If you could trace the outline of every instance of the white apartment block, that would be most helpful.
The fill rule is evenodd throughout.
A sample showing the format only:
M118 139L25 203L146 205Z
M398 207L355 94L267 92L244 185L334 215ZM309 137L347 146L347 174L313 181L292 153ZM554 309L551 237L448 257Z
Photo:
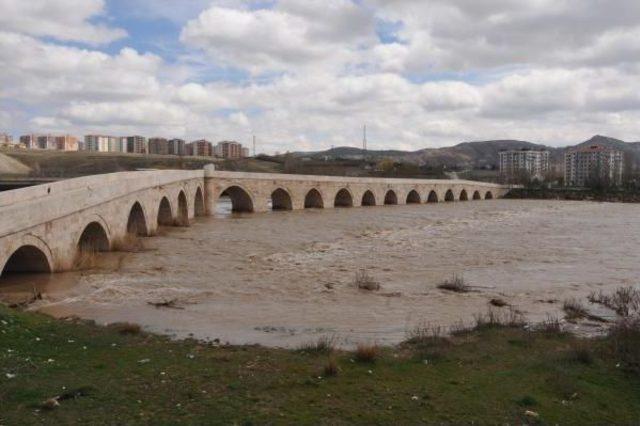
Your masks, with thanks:
M499 167L501 180L507 183L520 183L519 180L525 176L532 179L543 180L549 171L550 155L548 151L537 151L524 149L522 150L511 150L499 152Z
M623 153L620 151L597 145L571 150L565 153L565 185L570 186L583 187L593 183L600 183L614 185L618 185L622 183L623 171Z
M121 137L110 136L100 135L85 135L85 142L84 147L86 151L101 152L126 152L126 140Z

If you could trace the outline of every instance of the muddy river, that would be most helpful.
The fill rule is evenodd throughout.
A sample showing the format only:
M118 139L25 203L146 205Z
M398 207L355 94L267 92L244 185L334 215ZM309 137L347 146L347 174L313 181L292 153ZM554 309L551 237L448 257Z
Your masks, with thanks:
M561 316L562 301L571 298L583 299L591 292L638 284L640 275L640 205L579 202L499 200L482 202L286 212L242 215L225 214L223 205L217 217L198 219L190 228L171 228L143 241L144 250L137 253L108 253L100 256L97 269L42 277L4 278L0 290L4 299L22 298L34 285L44 296L28 308L59 316L75 315L105 323L128 321L143 325L148 331L231 343L294 347L322 336L332 336L346 347L358 342L393 344L404 339L408 331L421 322L447 326L487 311L491 298L503 299L534 322L552 315ZM456 273L474 290L466 294L450 293L436 286ZM382 286L379 291L362 291L354 285L355 274L363 269ZM151 303L168 302L173 306L156 308Z

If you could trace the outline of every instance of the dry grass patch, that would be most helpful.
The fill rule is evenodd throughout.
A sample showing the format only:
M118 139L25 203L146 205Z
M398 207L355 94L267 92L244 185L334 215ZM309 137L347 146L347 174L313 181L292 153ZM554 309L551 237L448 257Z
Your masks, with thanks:
M606 295L601 291L597 293L594 292L589 295L588 299L591 303L595 303L603 305L614 311L619 315L623 317L628 317L634 314L640 314L640 291L632 287L620 287L611 295Z
M373 277L371 277L365 269L360 269L356 274L354 283L357 288L361 290L372 291L376 291L380 290L381 286Z
M566 320L574 320L586 318L590 315L589 314L585 307L576 299L566 299L563 304L563 309L566 315Z
M500 298L492 298L489 303L491 305L495 307L504 307L509 305L507 302Z
M436 287L443 290L445 290L460 293L466 293L471 291L471 288L466 283L462 275L454 274L451 279L445 280Z
M378 357L380 349L377 345L373 344L374 345L366 344L358 344L356 349L354 358L357 362L366 363L374 363Z
M330 354L334 352L336 345L335 341L335 337L331 336L322 336L316 341L303 344L298 349L299 352L314 353L319 354L323 353L326 354Z

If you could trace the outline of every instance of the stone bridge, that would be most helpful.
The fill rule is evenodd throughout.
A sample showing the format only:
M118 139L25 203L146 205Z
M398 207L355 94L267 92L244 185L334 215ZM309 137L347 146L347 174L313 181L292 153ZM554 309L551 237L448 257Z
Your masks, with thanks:
M221 172L211 169L195 171L149 171L125 172L77 178L0 193L0 271L4 274L31 272L50 272L70 270L77 268L84 254L121 249L132 236L152 236L162 226L188 226L194 217L214 213L220 197L229 197L234 212L263 212L271 210L293 210L309 208L334 208L482 200L502 197L508 191L507 187L488 183L458 180L387 179Z

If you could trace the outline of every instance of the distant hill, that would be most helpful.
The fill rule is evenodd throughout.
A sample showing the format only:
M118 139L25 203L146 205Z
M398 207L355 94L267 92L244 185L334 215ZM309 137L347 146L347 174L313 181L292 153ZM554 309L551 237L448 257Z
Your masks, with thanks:
M517 140L498 140L465 142L451 147L435 148L428 148L415 151L381 150L370 150L366 152L366 157L374 160L387 158L399 161L435 167L445 164L448 168L465 169L492 168L497 166L498 153L502 150L524 149L547 150L551 153L552 162L562 162L565 151L573 148L598 144L617 149L627 153L630 159L636 163L640 163L640 142L634 142L630 143L604 136L597 135L586 141L574 146L556 148L530 142ZM362 159L365 153L361 148L347 147L337 147L326 151L316 152L298 152L293 155L318 159L326 158L333 159L339 158L346 159Z

